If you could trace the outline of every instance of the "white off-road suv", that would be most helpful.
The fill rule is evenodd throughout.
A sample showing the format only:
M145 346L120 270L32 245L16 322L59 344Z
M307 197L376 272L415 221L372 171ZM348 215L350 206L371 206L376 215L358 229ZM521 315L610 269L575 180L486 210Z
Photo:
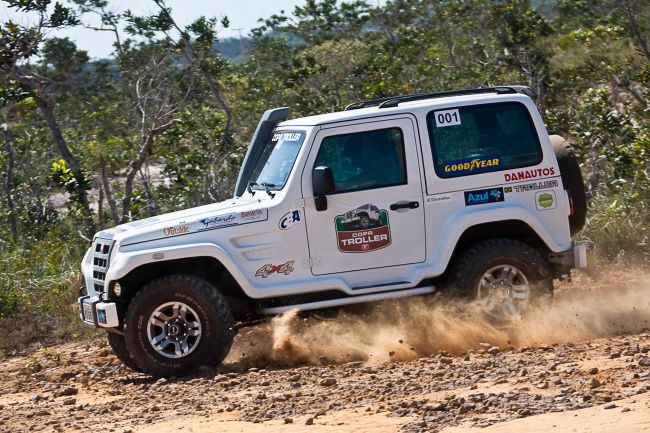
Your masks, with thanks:
M577 161L563 139L549 135L527 88L517 85L395 97L352 104L340 112L288 120L288 107L266 111L247 150L233 199L125 224L97 233L82 263L87 293L79 299L82 320L89 325L107 329L109 344L128 367L157 376L177 375L220 363L228 353L238 328L291 309L312 310L400 297L429 294L445 289L458 296L479 301L485 313L500 320L522 315L532 301L552 294L553 279L568 275L571 268L586 266L586 249L572 243L571 237L585 222L585 194Z

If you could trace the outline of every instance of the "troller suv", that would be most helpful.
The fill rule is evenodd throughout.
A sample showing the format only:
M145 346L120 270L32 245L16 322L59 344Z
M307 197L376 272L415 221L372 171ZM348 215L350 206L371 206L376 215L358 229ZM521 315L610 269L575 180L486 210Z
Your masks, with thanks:
M91 326L104 328L115 354L129 367L156 376L175 376L222 362L229 352L236 330L264 317L293 309L310 310L417 295L427 295L442 290L478 302L485 313L497 320L509 320L525 313L529 305L552 294L553 281L586 264L585 246L573 244L571 238L585 223L585 193L576 159L562 137L549 136L527 88L518 85L438 93L401 96L352 104L339 112L288 120L288 107L266 111L247 150L232 199L125 224L97 233L81 264L88 293L79 300L82 321Z

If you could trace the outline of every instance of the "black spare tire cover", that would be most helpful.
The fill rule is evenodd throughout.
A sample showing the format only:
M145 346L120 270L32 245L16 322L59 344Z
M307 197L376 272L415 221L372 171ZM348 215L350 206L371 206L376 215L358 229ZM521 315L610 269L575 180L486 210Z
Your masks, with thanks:
M569 216L569 220L570 232L572 236L579 232L584 226L586 221L587 205L586 195L582 175L577 158L573 150L565 139L558 135L550 135L549 137L557 160L564 189L569 190L573 205L573 214Z

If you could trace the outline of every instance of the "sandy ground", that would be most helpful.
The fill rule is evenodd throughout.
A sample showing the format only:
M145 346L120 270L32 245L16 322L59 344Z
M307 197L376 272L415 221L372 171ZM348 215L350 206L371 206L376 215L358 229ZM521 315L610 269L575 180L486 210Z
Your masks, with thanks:
M0 432L54 431L165 432L445 432L650 432L650 271L622 266L599 268L560 285L553 305L531 313L528 317L507 327L493 325L467 306L446 305L437 299L416 299L382 304L362 311L342 312L337 316L301 318L292 313L275 319L271 324L242 332L225 364L188 378L156 379L126 369L112 354L102 339L35 349L4 360L0 370L4 383L0 390Z

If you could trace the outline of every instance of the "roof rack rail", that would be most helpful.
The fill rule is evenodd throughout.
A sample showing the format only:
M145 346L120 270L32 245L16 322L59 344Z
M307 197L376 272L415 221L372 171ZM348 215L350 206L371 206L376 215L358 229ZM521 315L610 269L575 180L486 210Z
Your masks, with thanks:
M345 110L350 110L375 106L379 108L385 108L396 107L402 102L408 102L420 100L456 96L491 93L502 94L509 94L520 93L528 96L532 98L534 94L530 88L526 86L516 85L510 85L506 86L484 87L471 89L467 89L430 93L423 93L390 97L383 98L353 103L345 107Z

